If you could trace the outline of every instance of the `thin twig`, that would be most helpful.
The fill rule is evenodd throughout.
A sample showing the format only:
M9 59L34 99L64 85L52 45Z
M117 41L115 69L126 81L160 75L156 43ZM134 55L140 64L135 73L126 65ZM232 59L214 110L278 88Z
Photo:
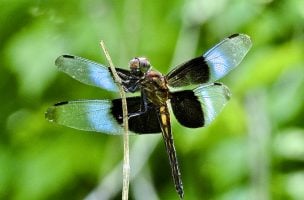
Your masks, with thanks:
M128 120L128 115L126 97L125 92L122 86L122 82L120 77L118 76L110 56L107 50L103 41L101 41L100 44L109 63L111 71L114 77L114 79L117 84L122 101L123 120L124 132L124 151L123 172L123 181L122 196L122 200L128 200L129 187L130 175L129 151L129 147Z

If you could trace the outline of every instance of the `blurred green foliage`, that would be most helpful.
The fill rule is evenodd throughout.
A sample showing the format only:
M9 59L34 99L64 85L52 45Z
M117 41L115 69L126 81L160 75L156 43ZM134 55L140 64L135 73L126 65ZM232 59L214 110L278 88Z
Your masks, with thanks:
M0 86L1 90L0 119L1 128L0 141L0 199L93 199L94 194L99 199L120 199L121 182L122 138L100 134L90 134L48 123L44 118L44 111L52 104L63 100L112 98L118 95L78 83L65 75L57 72L54 62L57 56L67 53L106 63L105 59L99 46L99 40L104 40L116 66L126 67L130 59L135 56L147 56L155 67L163 73L169 72L170 67L202 53L230 34L240 32L250 35L253 42L253 47L240 66L221 81L230 87L233 94L232 99L218 118L208 128L188 129L181 127L174 119L173 130L184 182L185 199L304 199L304 58L304 2L297 0L233 0L145 1L135 0L117 1L95 0L38 1L20 0L0 0ZM131 171L132 175L130 199L177 199L164 146L159 135L131 136Z

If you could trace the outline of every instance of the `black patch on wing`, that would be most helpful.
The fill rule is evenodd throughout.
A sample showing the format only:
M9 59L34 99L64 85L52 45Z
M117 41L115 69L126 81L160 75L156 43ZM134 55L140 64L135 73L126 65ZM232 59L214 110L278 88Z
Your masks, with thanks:
M210 77L210 72L209 67L206 62L203 56L202 56L195 58L184 63L178 66L170 72L168 74L166 77L168 82L168 85L172 87L180 87L189 85L194 84L200 84L208 82L208 81Z
M171 98L171 104L173 112L176 118L181 125L191 128L196 128L204 126L204 115L202 107L200 102L196 96L195 96L193 91L189 90L184 90L186 91L182 91L171 93L172 97Z
M155 109L153 105L154 104L148 104L148 108L147 112L144 113L137 116L131 117L129 119L129 130L133 132L138 134L159 133L161 132L161 130L158 119L156 110ZM115 99L111 101L113 105L112 110L111 109L112 114L119 124L123 124L122 111L122 103L121 99ZM140 110L141 98L139 97L130 97L128 98L127 99L127 103L128 113L135 113L139 111Z

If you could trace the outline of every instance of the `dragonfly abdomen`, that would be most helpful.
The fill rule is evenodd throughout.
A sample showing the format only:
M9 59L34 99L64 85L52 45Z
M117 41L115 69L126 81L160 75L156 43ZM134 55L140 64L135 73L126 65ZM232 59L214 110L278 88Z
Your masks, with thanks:
M181 173L179 167L175 148L174 143L173 134L172 136L170 121L170 117L167 105L161 105L158 111L158 115L161 129L165 144L167 153L169 158L169 160L171 167L171 171L176 190L178 193L181 199L183 199L184 193L183 189L183 185L181 177Z

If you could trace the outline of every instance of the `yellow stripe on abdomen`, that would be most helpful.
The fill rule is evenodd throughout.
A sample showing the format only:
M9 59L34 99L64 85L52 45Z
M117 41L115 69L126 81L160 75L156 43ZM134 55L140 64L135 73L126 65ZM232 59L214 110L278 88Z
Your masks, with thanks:
M160 109L160 114L161 122L165 132L166 132L166 135L170 130L169 131L170 122L169 113L165 111L167 111L167 108L165 106L161 106Z

